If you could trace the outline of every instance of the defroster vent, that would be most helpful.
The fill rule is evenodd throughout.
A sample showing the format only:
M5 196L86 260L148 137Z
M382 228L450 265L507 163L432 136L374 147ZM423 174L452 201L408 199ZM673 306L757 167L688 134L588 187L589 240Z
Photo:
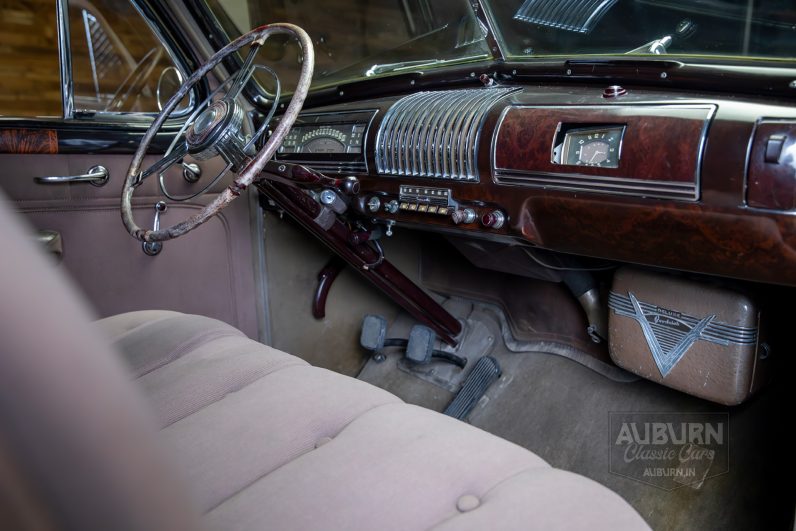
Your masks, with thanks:
M376 142L376 156L377 170L380 174L474 181L479 181L477 162L477 138L482 124L490 108L499 100L519 88L484 88L426 92L421 92L402 98L390 108L380 126Z

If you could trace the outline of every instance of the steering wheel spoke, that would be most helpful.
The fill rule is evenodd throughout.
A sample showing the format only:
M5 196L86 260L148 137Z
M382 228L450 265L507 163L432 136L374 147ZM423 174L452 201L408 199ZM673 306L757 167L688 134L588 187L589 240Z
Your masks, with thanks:
M225 96L225 99L233 100L239 96L245 86L253 75L255 69L253 63L261 45L256 41L251 44L249 52L244 62L227 92Z
M139 184L151 175L157 173L162 173L169 169L174 164L184 158L188 151L187 145L183 142L172 149L170 153L169 153L140 174Z

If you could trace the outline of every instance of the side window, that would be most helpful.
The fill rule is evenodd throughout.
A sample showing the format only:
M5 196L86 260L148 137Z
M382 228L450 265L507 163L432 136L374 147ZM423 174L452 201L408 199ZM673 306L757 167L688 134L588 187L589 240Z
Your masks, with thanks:
M57 117L62 115L58 43L55 2L51 0L22 1L18 0L0 0L0 116L37 117Z
M159 111L157 93L162 73L167 70L166 78L174 75L175 69L169 54L153 33L150 27L129 1L111 0L69 0L69 17L75 110L115 112L155 112Z

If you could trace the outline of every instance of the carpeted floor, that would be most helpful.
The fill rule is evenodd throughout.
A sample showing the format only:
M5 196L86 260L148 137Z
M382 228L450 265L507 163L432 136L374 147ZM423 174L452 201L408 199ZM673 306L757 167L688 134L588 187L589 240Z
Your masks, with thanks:
M654 529L736 530L749 529L788 529L793 515L794 494L791 480L795 462L787 451L791 445L787 433L791 419L785 407L791 396L782 379L747 404L736 408L721 407L644 380L634 379L562 356L539 352L511 352L502 340L500 309L494 306L454 299L445 304L451 312L467 321L470 328L476 323L480 330L474 347L465 345L463 353L474 359L488 353L497 358L503 370L503 377L493 385L468 418L472 424L531 450L554 466L590 477L617 492L633 505ZM609 469L609 412L729 412L729 471L724 475L708 478L698 489L687 486L668 491L611 473ZM422 373L413 372L403 363L399 352L393 352L384 363L367 362L359 378L395 393L407 402L442 411L452 399L463 375L449 365L437 364ZM392 325L388 337L406 334L413 323L403 314Z

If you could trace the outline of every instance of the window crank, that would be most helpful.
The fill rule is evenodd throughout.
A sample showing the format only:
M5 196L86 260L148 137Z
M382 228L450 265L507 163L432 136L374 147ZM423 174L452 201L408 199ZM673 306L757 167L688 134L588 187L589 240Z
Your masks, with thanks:
M150 256L155 256L161 252L163 246L163 242L142 242L142 248L144 253ZM154 230L156 231L160 229L160 215L167 210L167 204L163 201L158 201L154 206L155 211L154 224Z

